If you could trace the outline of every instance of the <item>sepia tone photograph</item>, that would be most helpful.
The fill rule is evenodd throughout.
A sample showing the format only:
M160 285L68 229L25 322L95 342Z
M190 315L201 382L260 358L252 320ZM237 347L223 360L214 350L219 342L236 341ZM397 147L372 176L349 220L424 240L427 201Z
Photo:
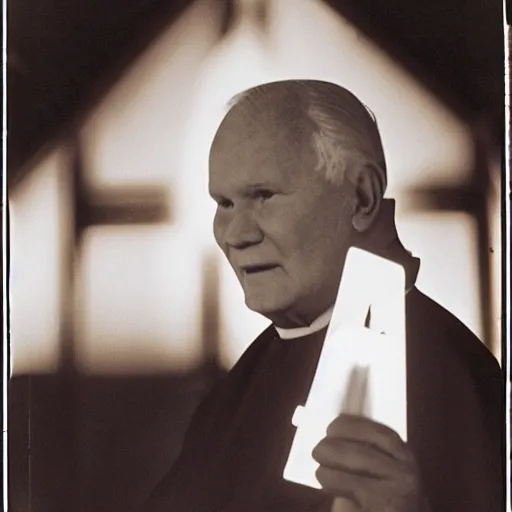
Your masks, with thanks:
M176 0L66 0L8 2L8 132L7 147L10 371L8 421L8 510L18 512L502 512L507 502L505 372L506 368L503 222L505 131L504 24L502 3L495 0Z

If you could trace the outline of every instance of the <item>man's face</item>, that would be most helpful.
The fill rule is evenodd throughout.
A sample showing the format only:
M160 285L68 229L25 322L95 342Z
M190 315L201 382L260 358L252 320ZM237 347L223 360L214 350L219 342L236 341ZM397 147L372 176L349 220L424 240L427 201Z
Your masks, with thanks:
M309 140L292 143L286 133L273 122L266 120L248 125L238 120L227 121L220 129L213 143L210 159L210 193L218 205L214 221L214 234L217 242L232 266L243 288L247 306L283 327L290 327L309 324L334 302L351 233L351 213L353 209L353 187L349 184L339 187L329 184L320 171L315 170L315 156Z

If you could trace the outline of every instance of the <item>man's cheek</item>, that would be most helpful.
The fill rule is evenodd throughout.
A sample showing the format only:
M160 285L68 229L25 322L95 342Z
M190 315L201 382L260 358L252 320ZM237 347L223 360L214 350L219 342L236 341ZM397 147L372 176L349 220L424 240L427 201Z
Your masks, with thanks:
M304 287L305 283L309 280L309 276L317 264L317 262L311 257L312 251L311 247L297 247L292 256L288 260L285 270L288 277L296 286Z

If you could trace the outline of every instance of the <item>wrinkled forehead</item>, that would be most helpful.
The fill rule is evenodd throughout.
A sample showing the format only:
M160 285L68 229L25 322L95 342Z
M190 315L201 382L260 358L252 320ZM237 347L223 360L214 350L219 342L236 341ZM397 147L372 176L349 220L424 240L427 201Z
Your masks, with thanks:
M255 139L261 144L268 143L271 147L274 139L280 143L287 142L293 146L299 146L306 134L310 135L313 128L312 124L305 113L304 105L298 95L278 90L264 94L253 94L244 98L231 109L222 122L218 129L212 146L212 150L228 149L233 146L234 141L238 144L249 143Z
M296 167L298 163L304 164L311 160L314 154L311 138L314 127L304 110L297 96L278 92L265 98L244 99L230 110L219 127L213 141L210 151L210 175L220 169L245 167L249 164L256 167L267 166L283 170L290 166Z

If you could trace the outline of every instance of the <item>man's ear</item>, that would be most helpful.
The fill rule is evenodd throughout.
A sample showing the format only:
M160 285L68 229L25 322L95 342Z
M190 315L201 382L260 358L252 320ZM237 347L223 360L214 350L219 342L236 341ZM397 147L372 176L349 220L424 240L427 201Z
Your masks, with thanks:
M385 177L384 172L379 166L368 164L360 167L355 177L355 206L352 218L352 223L354 228L357 232L364 233L372 226L379 212L385 189Z

